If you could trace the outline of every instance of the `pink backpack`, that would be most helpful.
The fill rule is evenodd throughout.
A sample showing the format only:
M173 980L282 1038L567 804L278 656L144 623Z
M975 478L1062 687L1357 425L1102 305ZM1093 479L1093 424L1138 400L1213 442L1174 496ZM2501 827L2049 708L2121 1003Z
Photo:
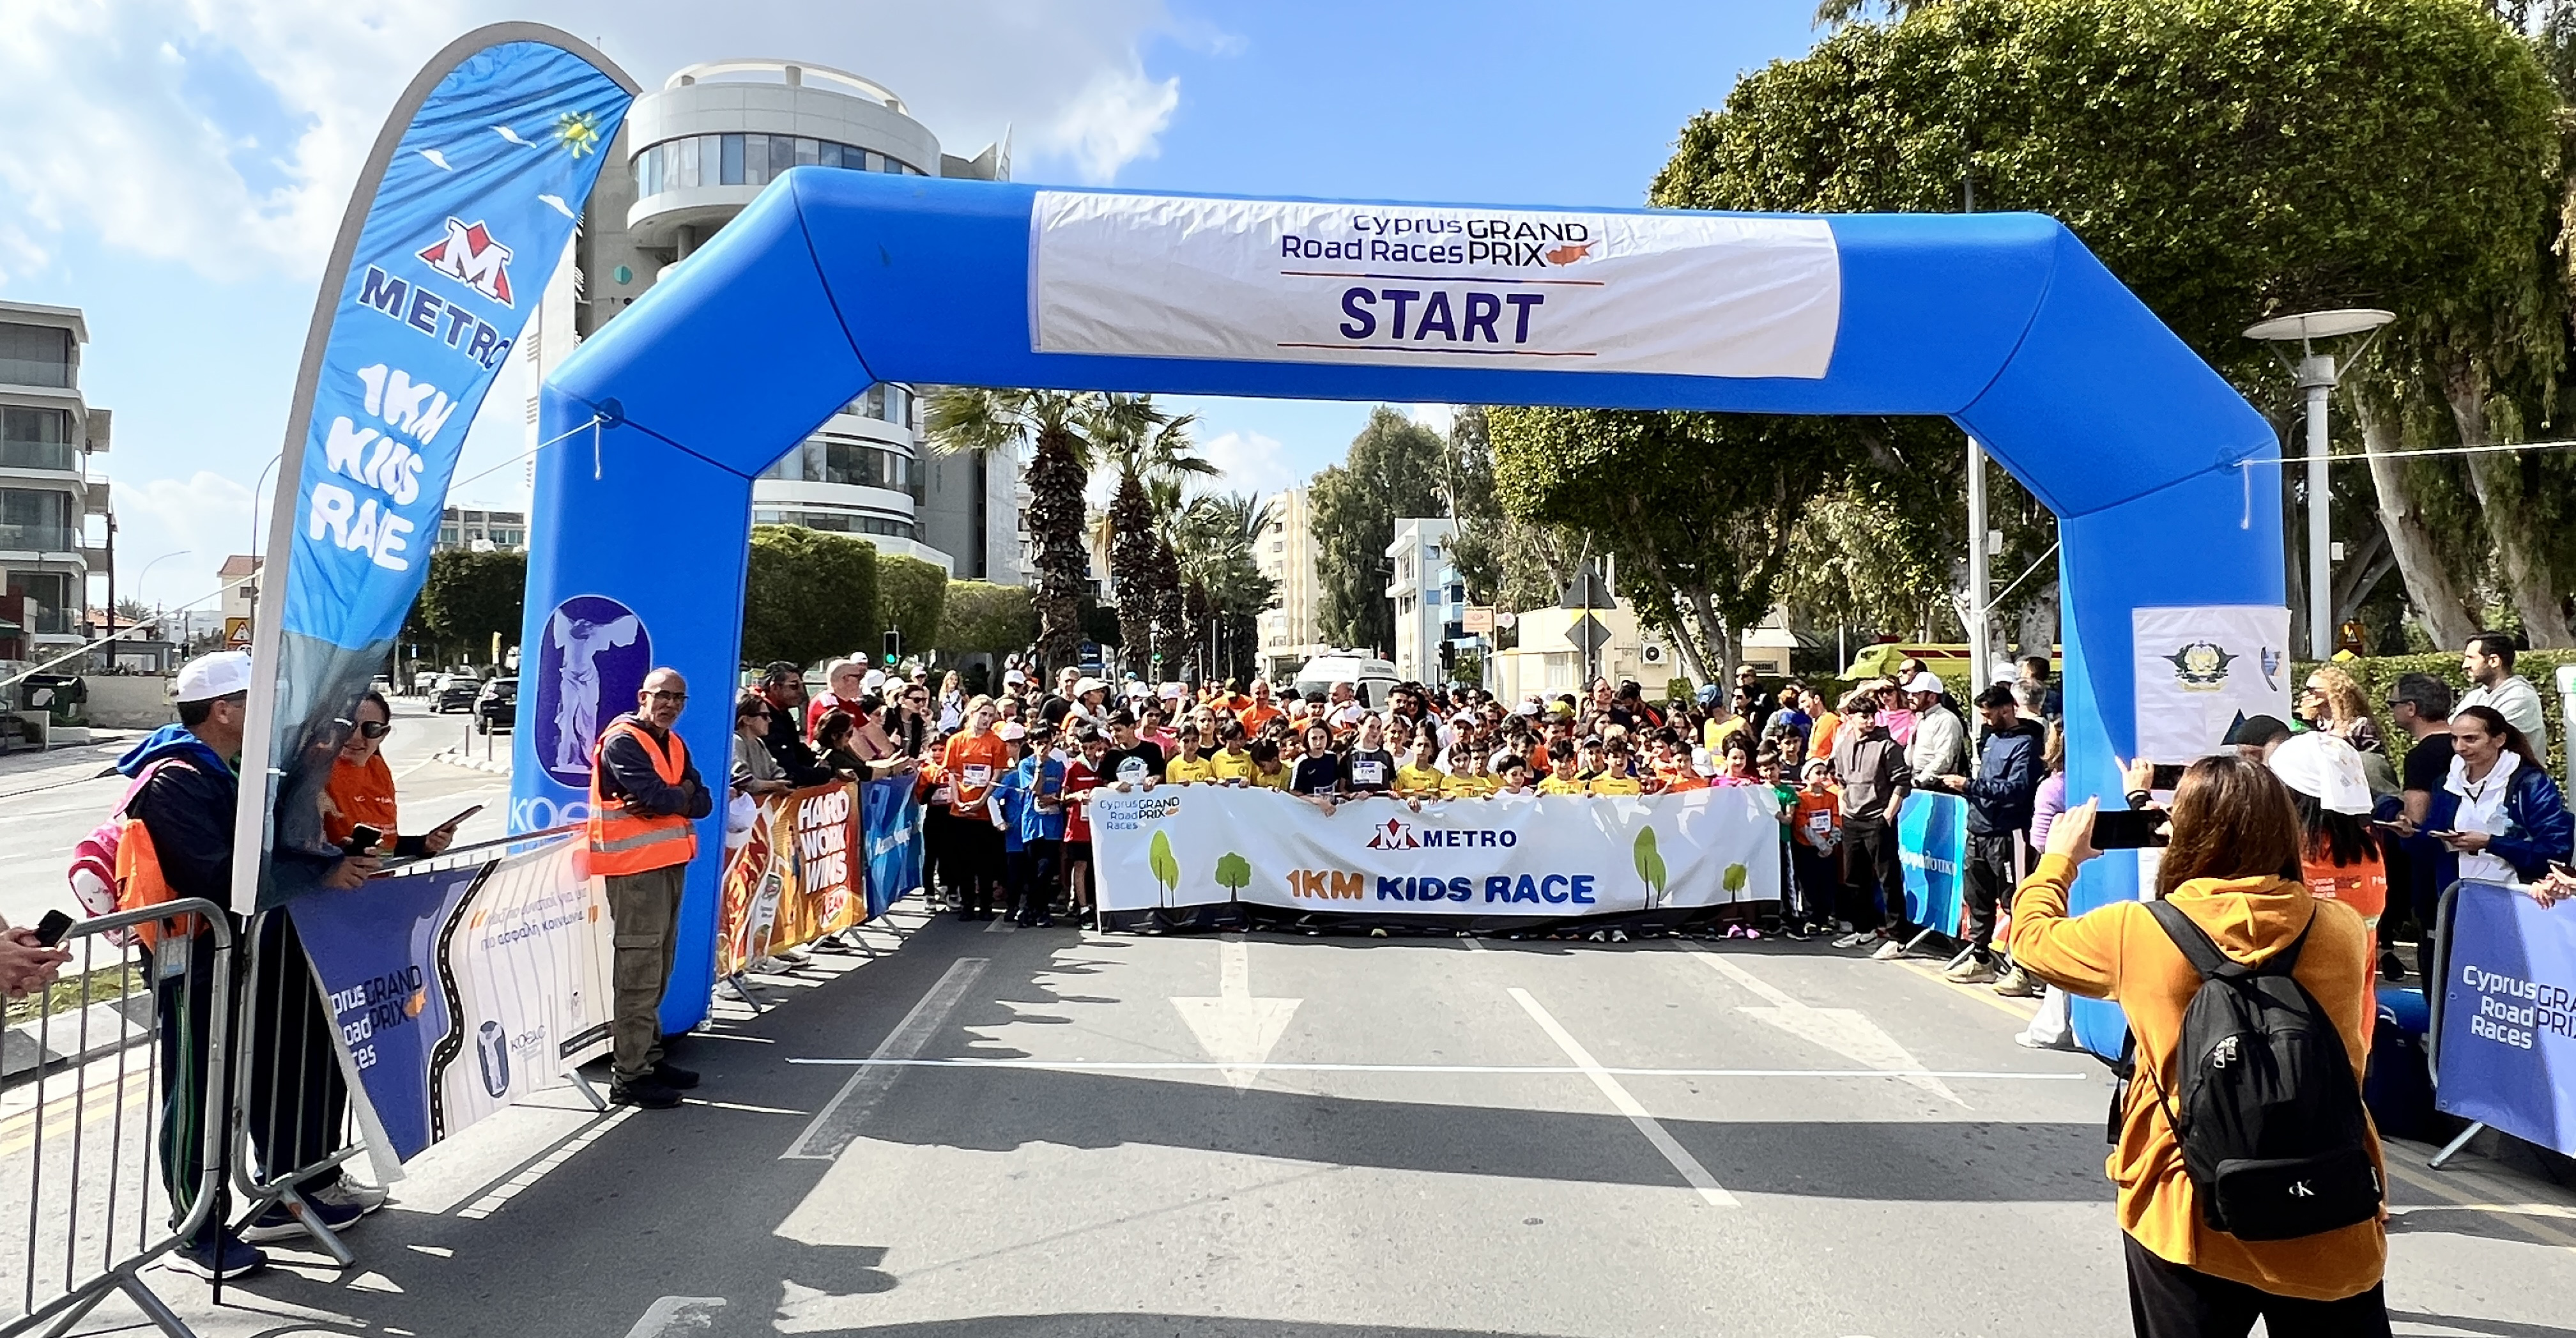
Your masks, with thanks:
M145 783L174 758L163 758L150 764L133 779L105 822L74 845L67 875L72 892L86 914L94 918L117 911L116 861L127 810ZM105 936L122 948L133 941L131 933L117 930Z

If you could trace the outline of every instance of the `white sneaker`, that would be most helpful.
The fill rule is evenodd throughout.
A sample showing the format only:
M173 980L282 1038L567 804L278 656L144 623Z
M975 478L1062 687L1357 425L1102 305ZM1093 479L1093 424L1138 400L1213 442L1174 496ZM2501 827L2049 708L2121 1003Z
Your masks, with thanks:
M1944 971L1944 979L1952 983L1965 984L1978 984L1994 982L1998 977L1992 964L1971 958Z
M1891 937L1882 942L1877 949L1870 954L1872 960L1885 961L1898 960L1906 956L1906 948L1903 942Z
M1848 949L1859 946L1869 940L1873 936L1867 931L1849 930L1833 940L1831 946L1837 949Z
M379 1210L390 1200L388 1191L380 1187L364 1185L354 1181L344 1179L309 1196L319 1202L357 1208L362 1214Z

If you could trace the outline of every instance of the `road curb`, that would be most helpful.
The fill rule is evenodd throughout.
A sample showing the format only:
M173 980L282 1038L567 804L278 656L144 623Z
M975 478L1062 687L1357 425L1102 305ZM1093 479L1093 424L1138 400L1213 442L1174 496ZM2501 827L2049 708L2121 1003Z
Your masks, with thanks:
M512 774L512 765L505 760L474 757L455 749L445 749L433 754L430 760L453 766L506 776Z

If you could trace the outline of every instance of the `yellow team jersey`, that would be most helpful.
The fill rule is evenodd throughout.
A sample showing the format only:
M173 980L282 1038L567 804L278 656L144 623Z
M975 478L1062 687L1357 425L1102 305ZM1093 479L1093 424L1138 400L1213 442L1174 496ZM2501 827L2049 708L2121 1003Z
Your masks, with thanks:
M1257 767L1252 768L1246 779L1251 787L1284 790L1288 787L1291 777L1290 769L1282 764L1269 773L1264 773Z
M1414 797L1431 798L1440 796L1448 777L1435 767L1419 767L1407 765L1397 768L1394 788L1399 797Z
M1633 776L1617 777L1605 775L1594 779L1589 784L1591 794L1619 796L1643 794L1642 783Z
M1240 779L1250 780L1254 767L1249 753L1235 755L1221 750L1207 757L1215 779L1222 781Z
M1740 717L1731 716L1721 720L1710 720L1703 728L1703 744L1713 757L1721 754L1728 738L1746 728L1746 722Z
M1480 798L1494 795L1500 788L1500 779L1488 773L1470 776L1450 775L1443 787L1443 796L1450 798Z
M1164 779L1170 783L1189 783L1210 781L1216 778L1216 772L1210 759L1203 757L1193 760L1175 755L1167 764Z
M1551 775L1537 786L1538 792L1543 795L1562 794L1584 794L1588 792L1586 783L1582 780L1563 778Z

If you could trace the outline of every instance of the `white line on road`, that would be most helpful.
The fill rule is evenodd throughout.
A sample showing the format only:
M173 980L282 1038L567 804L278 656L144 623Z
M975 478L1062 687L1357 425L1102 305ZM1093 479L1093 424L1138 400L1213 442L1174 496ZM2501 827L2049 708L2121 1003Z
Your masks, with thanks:
M780 1159L836 1160L902 1070L895 1065L862 1066L815 1116ZM911 1059L921 1051L988 965L989 958L958 958L874 1051L870 1060Z
M628 1332L625 1338L674 1338L678 1335L711 1332L716 1319L713 1312L727 1306L726 1298L665 1296L656 1300Z
M982 932L987 934L1001 932L1014 932L1018 926L1009 916L996 916L986 927Z
M2028 1081L2089 1081L2094 1074L2075 1072L1892 1070L1868 1069L1776 1069L1670 1068L1552 1065L1501 1065L1323 1062L1277 1062L1241 1063L1174 1061L1102 1061L964 1057L886 1058L873 1057L792 1057L785 1061L793 1065L877 1068L941 1068L1119 1072L1260 1070L1273 1072L1366 1073L1519 1076L1588 1076L1597 1073L1618 1077L1872 1079L1927 1077L1960 1080Z
M1570 1059L1678 1172L1712 1207L1738 1207L1738 1201L1714 1179L1704 1166L1664 1129L1608 1070L1603 1067L1525 989L1515 986L1508 992Z

